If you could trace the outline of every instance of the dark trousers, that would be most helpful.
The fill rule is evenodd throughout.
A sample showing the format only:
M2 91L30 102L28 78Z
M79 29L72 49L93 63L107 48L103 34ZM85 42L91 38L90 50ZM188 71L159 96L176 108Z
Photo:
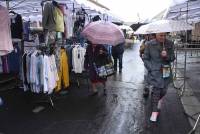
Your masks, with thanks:
M152 104L152 112L157 112L158 111L157 106L160 99L161 99L166 95L167 91L167 87L163 88L158 88L154 87L152 93L152 100L151 98Z
M122 64L123 54L121 54L113 56L114 62L114 69L117 70L118 60L119 62L119 70L123 69L122 68Z

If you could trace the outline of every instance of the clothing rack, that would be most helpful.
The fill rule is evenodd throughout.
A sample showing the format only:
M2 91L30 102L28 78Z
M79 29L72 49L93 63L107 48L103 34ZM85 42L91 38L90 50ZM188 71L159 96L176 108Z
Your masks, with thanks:
M52 98L52 94L43 94L48 97L47 98L46 100L41 100L33 102L35 103L48 103L53 107L51 108L55 108L54 102ZM39 50L44 51L50 51L45 49L47 49L47 46L41 45L27 45L29 46L24 46L24 48L27 47L31 47L29 48L34 47Z

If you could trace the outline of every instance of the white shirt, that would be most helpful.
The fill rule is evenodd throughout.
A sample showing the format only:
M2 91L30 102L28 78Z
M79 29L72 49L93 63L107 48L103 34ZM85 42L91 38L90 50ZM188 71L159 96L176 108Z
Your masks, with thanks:
M56 87L57 83L57 82L59 79L58 75L57 70L55 59L55 56L53 55L52 54L49 58L50 67L49 74L48 87L49 85L48 89L49 88L48 94L51 94Z
M55 56L53 55L49 56L49 57L45 55L44 58L44 70L43 68L44 74L44 93L48 93L49 94L53 93L53 91L57 84L57 82L59 79L57 71L57 69L55 61Z
M47 93L48 91L48 76L49 66L50 62L49 64L49 60L48 56L44 55L44 60L43 73L44 89L44 93Z
M73 48L72 53L72 61L73 71L76 73L82 73L82 72L84 69L84 62L85 56L84 58L86 50L86 49L82 47L78 46L77 46Z

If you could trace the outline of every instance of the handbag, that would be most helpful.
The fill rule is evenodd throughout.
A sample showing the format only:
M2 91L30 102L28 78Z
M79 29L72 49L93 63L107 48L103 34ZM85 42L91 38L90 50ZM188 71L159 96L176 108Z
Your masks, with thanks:
M107 76L110 76L114 74L115 73L114 68L113 62L111 62L105 65Z
M101 77L107 77L112 75L116 72L114 72L114 67L112 62L110 62L104 65L98 66L94 63L93 62L95 70L98 76Z

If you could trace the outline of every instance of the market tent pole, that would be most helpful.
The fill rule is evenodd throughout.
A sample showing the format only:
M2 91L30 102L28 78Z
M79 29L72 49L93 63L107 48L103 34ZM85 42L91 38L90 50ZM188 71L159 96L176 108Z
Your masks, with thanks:
M186 29L185 33L186 31L186 40L185 38L186 42L184 44L184 49L185 47L184 54L185 54L184 61L184 81L182 89L181 96L182 96L186 88L186 70L187 64L186 66L187 62L187 51L186 47L188 46L188 33ZM186 16L186 23L188 23L188 8L189 0L187 2Z

